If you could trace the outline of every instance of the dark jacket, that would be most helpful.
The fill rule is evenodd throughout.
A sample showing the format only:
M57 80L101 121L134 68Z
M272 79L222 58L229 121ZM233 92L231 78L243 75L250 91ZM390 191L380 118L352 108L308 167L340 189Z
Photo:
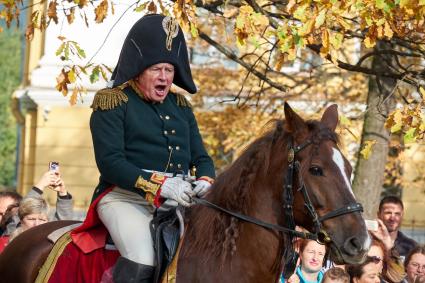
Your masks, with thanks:
M397 237L395 241L394 246L398 252L400 256L404 257L403 258L407 256L407 255L412 249L418 245L417 242L403 234L402 232L398 231Z
M196 167L196 177L205 176L215 178L214 164L204 148L195 117L190 107L179 105L178 100L183 98L177 95L170 93L162 103L153 103L145 100L134 91L132 87L128 85L122 92L129 99L109 109L103 110L92 106L95 110L92 114L90 123L96 162L101 175L99 183L92 198L94 199L107 188L115 185L124 189L144 194L142 190L135 188L136 181L140 175L144 180L151 180L152 174L141 170L143 169L172 173L188 173L189 169Z

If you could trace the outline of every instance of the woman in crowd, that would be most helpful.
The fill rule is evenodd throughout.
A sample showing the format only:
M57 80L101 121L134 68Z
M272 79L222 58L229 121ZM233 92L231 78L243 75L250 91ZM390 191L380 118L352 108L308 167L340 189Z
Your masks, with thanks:
M44 190L47 188L57 192L56 210L54 215L51 220L71 220L73 217L73 209L72 196L69 194L61 177L59 171L50 170L45 173L29 192L27 196L20 202L17 212L18 213L8 214L8 218L5 224L5 232L0 239L0 243L4 243L9 242L18 235L29 228L42 224L48 221L48 204L42 197ZM6 246L5 244L0 246L0 253Z
M404 264L406 271L406 276L403 282L407 283L411 283L424 282L425 278L425 246L418 246L410 251L406 258Z

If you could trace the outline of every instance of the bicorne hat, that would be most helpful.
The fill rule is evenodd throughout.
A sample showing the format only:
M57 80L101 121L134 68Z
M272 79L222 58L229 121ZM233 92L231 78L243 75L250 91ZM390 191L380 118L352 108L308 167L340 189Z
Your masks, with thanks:
M193 94L197 91L196 87L193 81L190 67L185 39L182 31L177 22L174 18L157 14L151 14L143 17L135 23L129 32L125 40L116 66L111 77L112 87L117 87L134 78L141 73L147 68L155 64L162 63L169 63L175 66L175 74L173 83L178 86Z

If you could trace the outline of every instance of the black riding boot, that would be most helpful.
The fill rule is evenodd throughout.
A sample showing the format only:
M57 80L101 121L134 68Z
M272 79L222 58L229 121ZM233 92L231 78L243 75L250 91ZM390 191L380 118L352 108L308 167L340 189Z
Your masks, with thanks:
M142 264L140 264L123 257L119 257L117 261L113 271L113 275L114 283L152 283L154 274L155 267Z

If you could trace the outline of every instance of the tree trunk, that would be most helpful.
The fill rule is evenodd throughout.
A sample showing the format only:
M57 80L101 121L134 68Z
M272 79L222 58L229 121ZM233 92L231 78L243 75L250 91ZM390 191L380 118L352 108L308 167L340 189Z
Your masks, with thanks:
M397 82L393 79L378 77L371 77L369 80L369 87L367 103L367 109L365 114L361 140L361 150L364 146L366 141L377 140L372 149L372 153L369 159L365 159L359 154L353 184L353 189L357 199L364 207L364 214L366 218L375 218L377 209L379 202L384 180L384 174L389 148L389 133L384 125L389 113L395 109L395 98L393 93ZM392 60L386 55L373 56L372 66L374 69L382 71L389 68L388 64ZM374 49L375 53L383 49L392 49L387 43L378 42Z

